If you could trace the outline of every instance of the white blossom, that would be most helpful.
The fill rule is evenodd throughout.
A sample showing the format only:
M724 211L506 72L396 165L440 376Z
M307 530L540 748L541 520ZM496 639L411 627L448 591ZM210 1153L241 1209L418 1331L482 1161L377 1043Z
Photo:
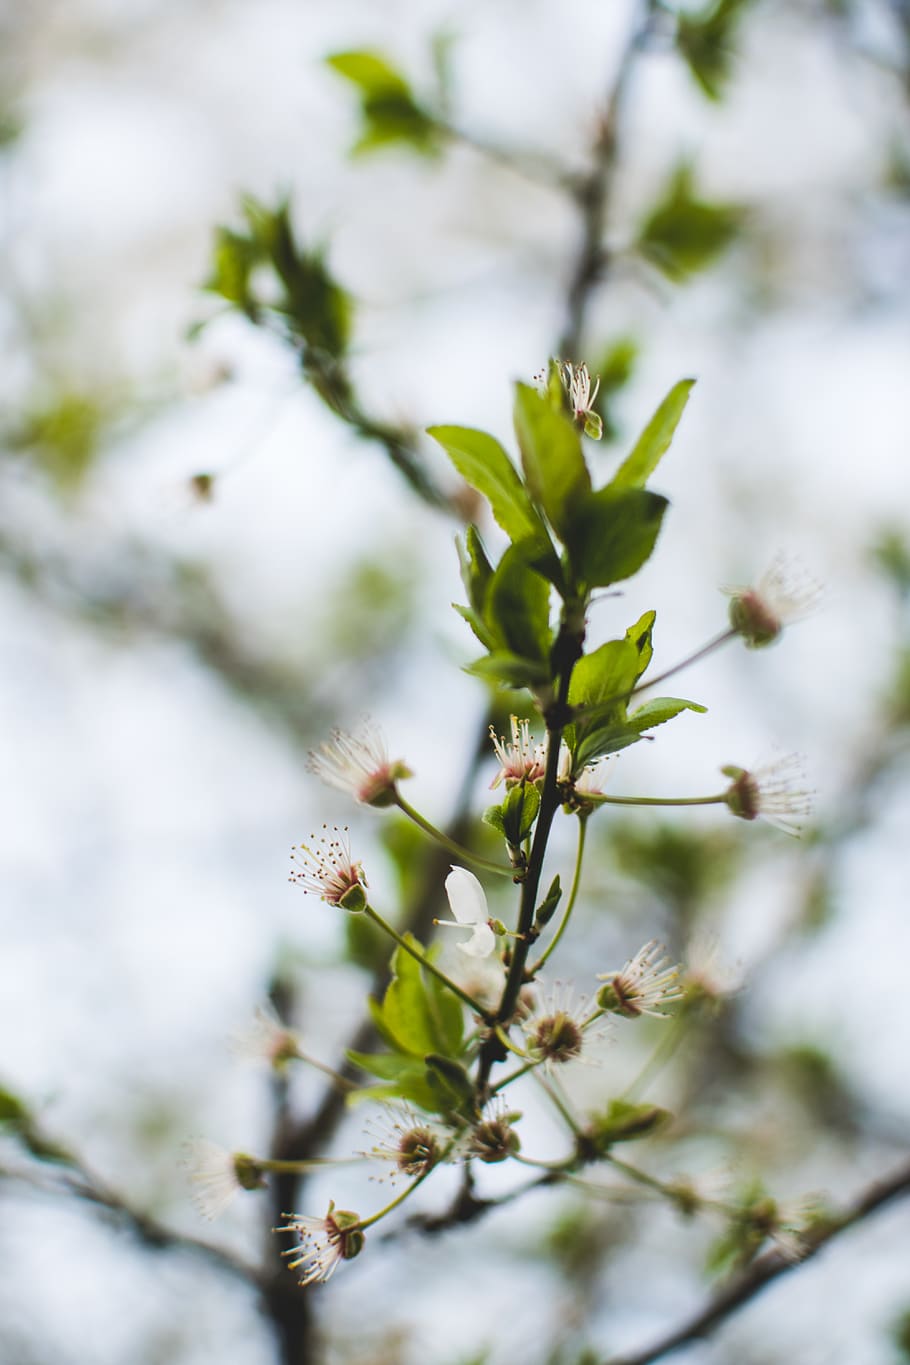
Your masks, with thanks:
M308 755L307 769L328 785L353 797L362 804L382 806L393 804L396 781L413 775L401 760L390 761L383 735L377 726L365 716L353 732L336 728L331 731L330 740Z
M597 979L607 983L598 991L597 1000L600 1008L632 1018L645 1014L657 1017L664 1017L666 1006L683 998L684 992L679 983L680 969L679 965L671 965L664 948L657 940L650 940L625 965L621 970L598 974Z
M292 1270L300 1269L299 1282L301 1286L327 1281L342 1260L353 1259L363 1247L364 1236L358 1215L348 1211L336 1210L331 1202L327 1213L322 1219L308 1215L284 1214L288 1221L274 1231L296 1233L298 1243L282 1252Z
M334 827L330 832L327 826L322 826L326 832L318 838L312 834L310 844L302 843L292 848L291 855L294 866L289 876L290 881L301 886L306 893L315 894L328 903L355 910L362 909L366 901L365 888L367 884L362 865L352 859L347 828Z
M247 1060L265 1062L277 1069L282 1067L289 1061L299 1056L299 1042L297 1034L283 1023L271 1007L261 1006L256 1009L252 1023L234 1038L234 1050L237 1056Z
M193 1138L184 1144L180 1165L186 1170L191 1189L191 1197L200 1215L209 1220L214 1220L224 1212L241 1189L254 1189L262 1186L261 1171L254 1159L243 1154L230 1152L206 1138Z
M535 743L530 736L530 722L511 715L510 720L512 739L510 744L504 737L497 736L494 726L489 727L491 737L500 768L490 785L493 789L503 781L508 788L522 781L535 782L543 779L545 774L547 747L545 743Z
M724 796L726 803L734 815L747 820L762 819L788 834L798 838L805 818L812 812L812 792L807 783L804 761L800 754L791 753L776 756L750 770L730 765L722 769L723 774L731 779L731 784Z
M584 428L586 434L596 439L600 439L603 429L602 420L593 408L600 385L599 376L592 389L591 378L586 364L575 365L570 362L563 362L560 366L560 377L568 397L574 420Z
M444 1144L444 1136L435 1124L416 1114L409 1106L396 1107L388 1105L379 1117L368 1122L365 1127L374 1144L369 1151L361 1154L381 1160L391 1165L391 1180L401 1175L411 1178L426 1174L441 1157Z
M457 944L458 950L471 957L487 957L496 947L496 935L492 927L486 898L482 885L473 873L464 868L453 866L445 882L445 889L454 920L434 920L439 926L473 929L470 938Z

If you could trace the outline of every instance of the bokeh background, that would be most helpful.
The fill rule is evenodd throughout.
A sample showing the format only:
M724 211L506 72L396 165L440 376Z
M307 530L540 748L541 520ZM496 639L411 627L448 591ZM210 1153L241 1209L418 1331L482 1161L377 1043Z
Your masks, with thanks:
M230 1050L277 979L314 1054L335 1063L367 986L335 915L285 882L287 847L326 820L348 822L380 903L394 905L400 879L383 843L383 815L353 810L304 772L305 753L331 726L371 712L417 774L408 795L438 823L451 814L489 697L461 668L476 648L449 603L460 598L452 512L418 499L376 440L362 439L307 383L294 348L208 291L216 223L242 232L241 196L291 204L295 227L356 301L349 368L364 410L397 429L447 422L484 427L510 445L511 381L537 373L560 343L583 226L577 203L547 178L553 163L584 173L638 5L630 3L242 0L43 0L0 9L0 402L0 672L2 841L0 1083L128 1206L255 1262L272 1223L262 1195L239 1200L213 1229L199 1224L177 1161L187 1135L262 1152L275 1122L267 1075ZM590 290L578 355L604 374L609 440L590 454L604 478L677 378L699 381L657 485L672 501L655 560L591 618L592 638L608 638L655 606L659 667L681 658L724 625L723 585L753 582L778 550L794 553L826 586L823 607L767 653L731 649L696 666L672 689L707 704L619 760L613 790L649 795L711 792L722 763L752 764L778 746L804 752L817 792L817 828L800 842L703 812L605 821L564 977L620 962L655 932L684 954L695 932L714 939L739 989L656 1080L653 1095L681 1115L673 1136L641 1158L658 1170L739 1181L760 1172L784 1205L819 1191L838 1204L907 1154L909 1018L906 990L910 550L907 414L910 365L910 14L902 0L758 0L686 11L701 23L720 13L717 70L681 53L674 13L661 11L624 89L605 234L608 268ZM578 1362L641 1345L682 1319L711 1289L704 1265L719 1232L654 1205L546 1190L437 1239L404 1235L357 1260L313 1299L327 1361ZM0 1360L15 1365L269 1364L282 1357L255 1292L190 1248L149 1246L128 1219L65 1191L62 1168L25 1151L13 1121L0 1148ZM689 1365L791 1361L891 1365L908 1357L910 1209L898 1204L786 1278L681 1359ZM439 106L441 61L454 136L429 156L404 143L352 158L362 127L356 90L324 63L330 53L382 50L428 108ZM575 1083L581 1102L620 1090L659 1038L621 1033ZM339 1168L309 1190L310 1206L371 1207L386 1196L359 1168ZM655 252L644 248L682 166L698 210ZM560 1139L530 1093L526 1149L552 1156ZM439 451L414 437L430 477L456 501L460 492ZM339 1154L366 1145L357 1110L331 1139ZM321 1093L317 1076L292 1084L300 1113ZM494 769L487 761L473 778L477 814ZM446 1202L432 1181L423 1206Z

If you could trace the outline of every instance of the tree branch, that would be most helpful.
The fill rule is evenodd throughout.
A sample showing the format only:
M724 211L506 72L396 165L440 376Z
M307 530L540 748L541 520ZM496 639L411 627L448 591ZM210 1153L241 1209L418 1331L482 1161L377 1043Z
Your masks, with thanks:
M776 1248L755 1260L749 1269L738 1276L703 1309L687 1322L648 1348L633 1354L610 1358L604 1365L649 1365L683 1346L707 1336L739 1309L749 1303L772 1281L811 1260L823 1247L849 1229L858 1225L888 1203L910 1193L910 1160L890 1177L876 1182L865 1191L840 1215L831 1218L802 1236L804 1250L797 1259Z

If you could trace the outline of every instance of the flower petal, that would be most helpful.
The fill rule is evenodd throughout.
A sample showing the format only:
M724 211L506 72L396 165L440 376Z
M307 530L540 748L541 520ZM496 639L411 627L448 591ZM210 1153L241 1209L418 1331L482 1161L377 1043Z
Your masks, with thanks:
M489 917L489 911L483 887L475 875L466 869L453 866L451 871L445 882L445 889L452 912L459 924L485 924Z
M489 956L494 950L496 943L496 935L488 923L482 922L474 926L470 939L456 945L461 952L471 957L481 958Z

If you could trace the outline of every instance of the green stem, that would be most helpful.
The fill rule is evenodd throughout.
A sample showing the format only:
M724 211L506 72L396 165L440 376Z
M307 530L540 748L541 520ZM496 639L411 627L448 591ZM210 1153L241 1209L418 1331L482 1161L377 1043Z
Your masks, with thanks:
M455 1145L453 1140L443 1151L438 1160L428 1167L388 1204L372 1215L361 1220L358 1224L359 1230L365 1230L379 1221L389 1213L402 1204L436 1168L446 1157Z
M658 675L640 682L625 695L630 697L650 688L699 661L732 639L737 638L739 634L738 630L729 627L697 650L685 658Z
M673 807L727 804L727 793L722 794L695 798L657 798L612 796L600 794L596 795L584 795L584 801L599 805L606 804L629 806Z
M494 874L514 878L516 874L516 869L484 858L472 852L447 836L444 832L438 829L405 800L397 790L394 794L396 803L401 811L426 834L459 859L470 862L483 869Z
M531 969L531 975L536 976L558 944L567 926L578 895L586 837L587 814L580 814L576 857L572 883L568 899L559 925L552 940L537 962Z
M357 1089L356 1084L336 1071L328 1065L319 1061L298 1049L294 1053L295 1059L312 1067L328 1077L339 1087L343 1089Z
M684 1006L673 1020L670 1028L657 1045L647 1062L623 1093L623 1099L638 1099L654 1078L670 1060L681 1043L689 1021L689 1012Z
M360 1163L361 1157L338 1158L322 1157L315 1157L298 1160L285 1160L266 1158L255 1158L256 1165L262 1170L280 1174L284 1173L299 1174L320 1167L330 1165L342 1165Z
M393 928L371 905L367 904L364 908L364 913L428 971L435 976L477 1014L490 1023L494 1022L492 1015L471 996L430 961L424 953L417 949Z
M491 1097L500 1092L507 1086L524 1075L531 1071L536 1067L541 1064L542 1059L535 1059L520 1067L499 1081L496 1085L491 1088L489 1093Z
M535 1078L559 1112L576 1138L581 1135L581 1127L569 1109L566 1101L560 1096L556 1083L549 1080L539 1072L535 1072Z
M512 1042L507 1033L500 1024L494 1025L494 1031L499 1040L508 1051L521 1058L531 1063L535 1060L530 1057L528 1053L521 1050Z

